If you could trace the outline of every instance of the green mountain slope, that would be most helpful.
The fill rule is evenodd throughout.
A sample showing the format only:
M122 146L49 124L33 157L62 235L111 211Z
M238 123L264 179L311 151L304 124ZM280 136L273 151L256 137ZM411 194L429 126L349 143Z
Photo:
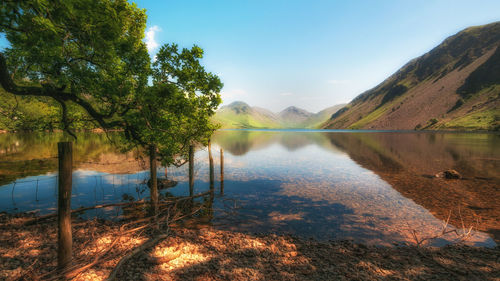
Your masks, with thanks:
M500 22L468 28L448 38L438 46L422 56L411 61L376 87L361 94L350 103L333 115L323 128L344 129L444 129L467 130L498 130L500 126L500 47Z
M325 109L317 113L311 113L305 110L292 106L285 109L277 114L265 109L257 107L252 107L242 101L238 101L222 107L218 110L213 118L215 122L220 124L222 128L318 128L329 119L331 115L344 106L344 104L340 105L336 105Z
M226 106L221 107L214 116L213 120L221 125L222 128L275 128L280 127L280 123L278 117L273 113L264 109L251 107L247 104L243 102L234 102Z
M315 114L314 114L309 118L303 124L305 128L321 128L324 123L329 120L331 116L346 105L347 104L339 104L327 108Z

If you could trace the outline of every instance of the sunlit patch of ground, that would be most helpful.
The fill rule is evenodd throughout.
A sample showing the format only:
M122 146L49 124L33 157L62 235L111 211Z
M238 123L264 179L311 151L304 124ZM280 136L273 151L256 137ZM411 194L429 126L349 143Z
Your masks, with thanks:
M376 247L342 241L332 242L321 242L280 235L252 235L209 228L196 229L172 228L167 237L136 255L124 264L118 273L117 280L353 280L380 280L386 279L409 280L421 279L450 280L497 280L500 269L500 249L476 248L458 245L439 248L393 247ZM17 280L22 277L26 280L45 280L46 273L55 269L57 259L55 222L31 225L22 225L26 219L0 215L0 280ZM98 221L74 221L74 259L85 264L107 249L111 249L99 262L77 275L73 280L105 280L113 269L123 257L152 237L153 233L120 234L120 224Z
M174 230L172 235L153 248L145 252L142 258L130 262L119 275L120 280L343 280L347 279L368 280L393 279L408 280L433 278L439 280L469 279L474 280L495 280L495 274L500 268L500 263L497 259L499 249L472 248L464 246L455 246L440 248L395 247L391 248L366 246L345 242L334 242L324 243L277 235L256 236L233 232L209 229L193 230ZM157 257L168 257L161 262Z

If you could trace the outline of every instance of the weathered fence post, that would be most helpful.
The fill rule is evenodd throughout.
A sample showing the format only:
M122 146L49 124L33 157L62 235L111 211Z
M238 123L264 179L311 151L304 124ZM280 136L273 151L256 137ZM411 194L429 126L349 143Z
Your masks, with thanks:
M189 188L190 196L193 196L194 194L194 149L193 145L190 145L189 148Z
M214 188L214 166L212 154L211 149L211 142L209 139L208 143L208 147L209 161L210 181L210 190L213 190Z
M157 179L157 175L156 154L156 146L154 145L150 145L150 178L150 186L151 208L154 216L156 217L158 213L158 198Z
M71 202L72 180L72 142L58 142L58 149L59 172L58 177L58 269L62 271L70 265L72 260L72 237L71 214Z
M224 159L223 148L220 148L220 192L222 196L224 193Z

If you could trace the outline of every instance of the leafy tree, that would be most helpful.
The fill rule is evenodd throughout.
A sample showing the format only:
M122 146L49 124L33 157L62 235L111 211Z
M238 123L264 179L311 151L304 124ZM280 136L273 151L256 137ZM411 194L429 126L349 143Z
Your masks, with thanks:
M0 10L0 32L4 32L11 46L0 54L0 83L6 91L16 96L28 96L51 99L60 105L63 129L72 134L70 112L72 107L79 108L103 129L119 129L123 131L127 146L153 147L153 158L158 147L158 158L165 164L177 163L186 157L189 145L198 142L205 143L216 128L209 122L221 100L219 94L223 84L217 76L204 70L200 62L204 51L197 46L180 50L176 44L162 46L152 66L143 39L146 20L146 12L125 0L28 0L24 1L5 1ZM148 85L148 77L152 77L152 85Z
M146 12L125 0L27 0L23 1L5 1L0 10L0 32L4 33L11 46L0 53L0 83L7 92L17 96L32 96L48 100L49 105L59 104L64 130L69 131L75 120L85 120L85 115L104 129L123 129L128 144L146 146L153 144L158 146L160 158L166 163L173 163L176 155L185 156L188 144L196 142L204 143L215 128L209 121L220 102L219 94L222 84L217 76L205 71L200 62L204 51L197 46L180 50L176 44L161 46L152 67L143 39L146 20ZM71 107L76 110L72 119ZM152 86L147 82L152 75Z
M146 86L149 73L149 56L142 40L146 23L146 12L125 0L36 0L10 1L6 0L0 8L0 30L10 43L10 47L0 53L0 83L7 92L19 96L50 97L60 105L63 126L66 131L70 131L70 122L68 114L70 104L74 104L83 109L100 126L107 129L124 127L122 116L128 112L134 104L136 94L141 92Z
M181 50L174 44L168 44L161 47L152 68L152 84L138 100L139 109L130 112L127 116L128 123L134 128L128 132L133 132L138 135L126 137L136 145L155 145L158 149L159 157L164 164L178 164L187 158L189 145L196 143L206 144L210 136L217 127L211 123L210 118L215 112L221 101L219 93L222 87L220 79L215 75L206 71L199 61L203 56L203 50L195 45L190 49L185 48Z

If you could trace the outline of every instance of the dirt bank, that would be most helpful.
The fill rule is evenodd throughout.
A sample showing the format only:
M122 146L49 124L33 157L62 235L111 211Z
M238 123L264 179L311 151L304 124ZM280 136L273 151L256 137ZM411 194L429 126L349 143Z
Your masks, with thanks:
M325 243L286 236L268 235L253 235L217 230L211 228L197 229L169 228L167 237L141 252L123 265L117 276L117 280L382 280L386 279L407 280L433 279L440 280L500 280L500 249L473 248L459 245L437 248L395 247L374 247L339 241ZM0 280L46 280L56 266L56 234L55 222L50 222L25 226L26 217L15 217L0 215ZM74 221L74 255L76 262L84 266L94 261L96 256L101 256L98 262L74 276L72 280L104 280L121 259L135 248L159 234L146 231L122 235L119 231L119 224L93 220L93 221Z

